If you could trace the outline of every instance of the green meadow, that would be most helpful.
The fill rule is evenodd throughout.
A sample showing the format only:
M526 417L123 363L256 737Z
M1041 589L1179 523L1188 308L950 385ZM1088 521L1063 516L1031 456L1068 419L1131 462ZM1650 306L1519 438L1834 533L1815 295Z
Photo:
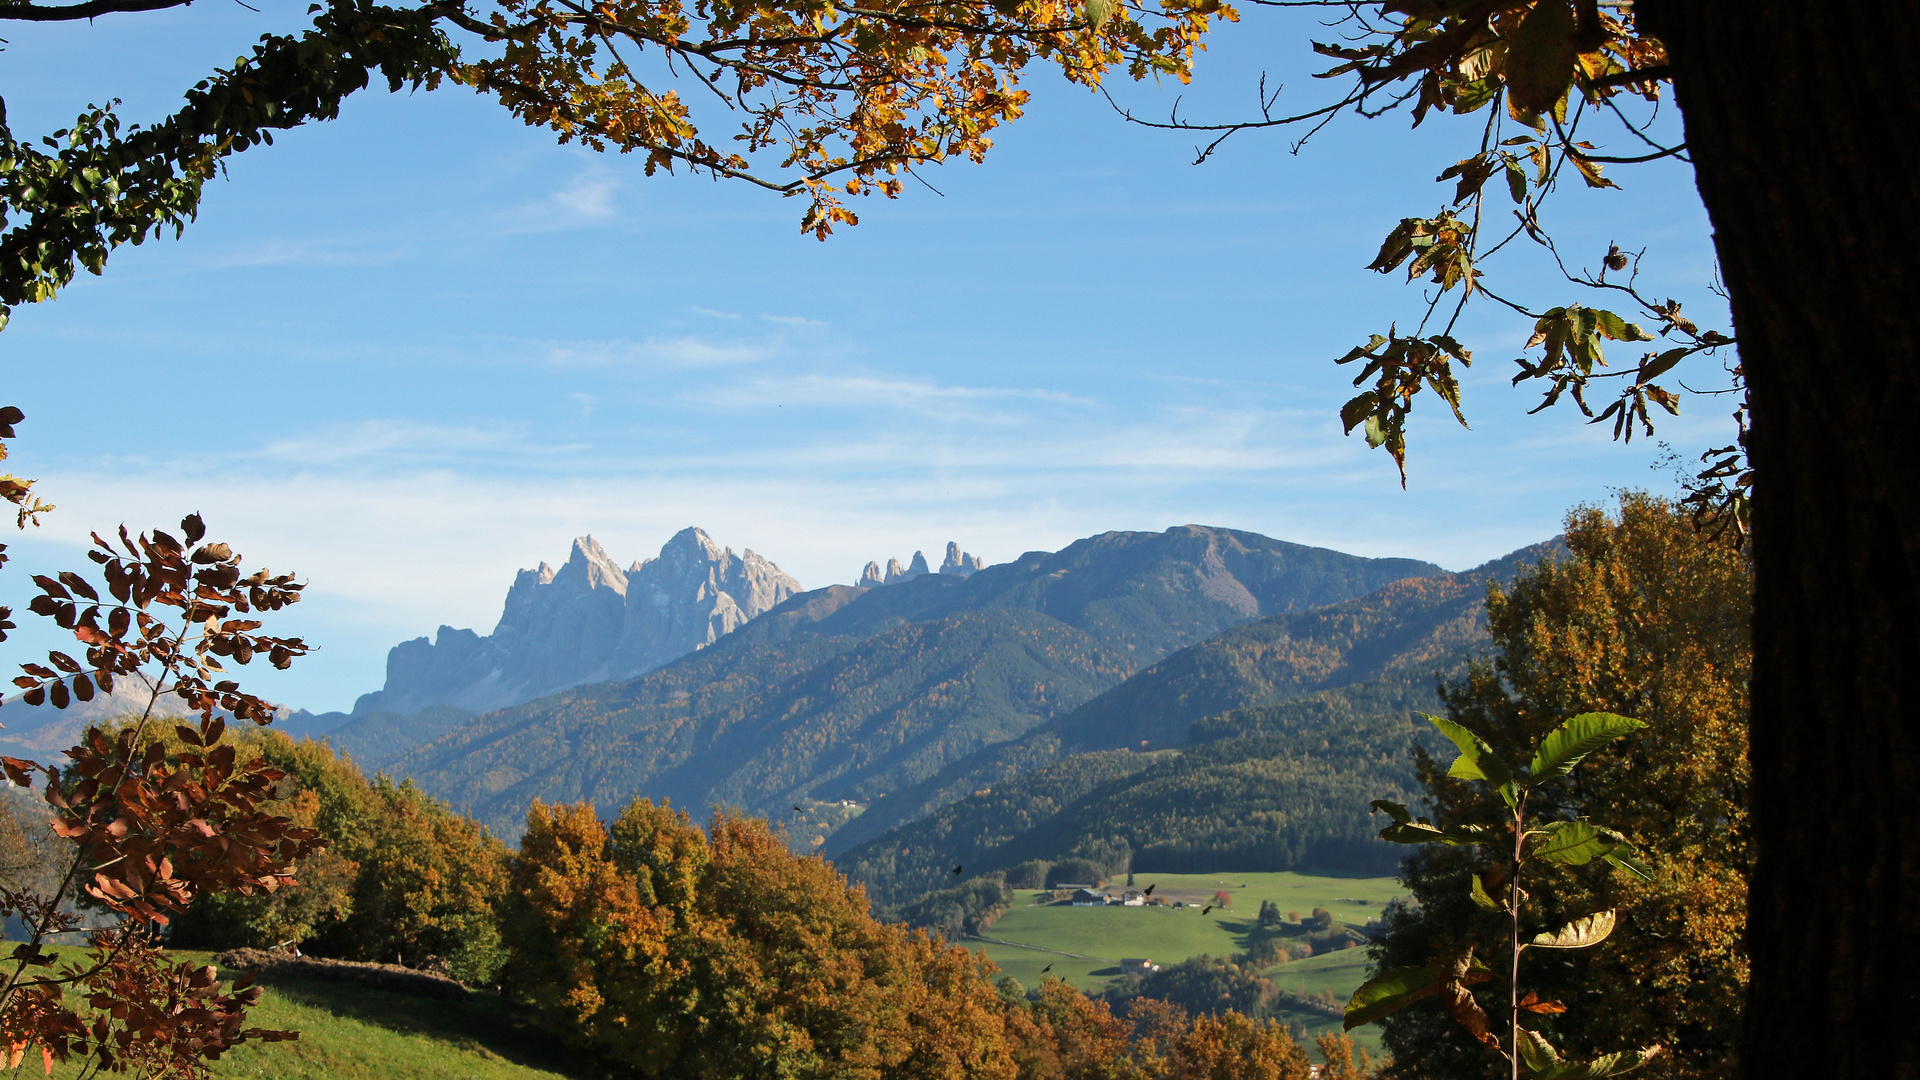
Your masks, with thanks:
M1273 901L1284 915L1307 915L1316 907L1325 907L1339 922L1358 927L1379 916L1387 902L1401 893L1395 878L1337 878L1281 872L1237 874L1136 874L1135 889L1154 888L1154 897L1186 903L1189 907L1079 907L1045 902L1048 893L1021 891L1011 909L981 935L994 941L972 943L1023 984L1033 985L1042 967L1053 962L1053 971L1086 989L1096 989L1117 972L1119 959L1143 957L1161 965L1203 954L1222 956L1245 951L1254 935L1256 918L1262 901ZM1218 892L1227 893L1229 904L1205 911ZM1331 983L1310 989L1337 988Z
M1341 878L1283 872L1232 874L1137 874L1134 889L1154 888L1154 896L1191 905L1187 907L1075 907L1045 902L1049 894L1022 890L1011 909L981 935L966 942L984 953L1005 973L1031 989L1047 976L1058 976L1087 991L1098 992L1118 973L1121 958L1143 958L1162 966L1203 954L1222 957L1247 950L1262 901L1273 901L1285 917L1309 915L1314 907L1325 907L1337 921L1357 928L1378 917L1386 903L1402 893L1396 878ZM1366 949L1353 948L1288 962L1264 973L1282 990L1307 995L1330 991L1343 1001L1366 979ZM1309 1036L1340 1029L1339 1021L1301 1010L1286 1010L1287 1019L1303 1024ZM1361 1045L1377 1050L1377 1038L1369 1028L1354 1033ZM1230 903L1205 911L1219 892L1226 892Z

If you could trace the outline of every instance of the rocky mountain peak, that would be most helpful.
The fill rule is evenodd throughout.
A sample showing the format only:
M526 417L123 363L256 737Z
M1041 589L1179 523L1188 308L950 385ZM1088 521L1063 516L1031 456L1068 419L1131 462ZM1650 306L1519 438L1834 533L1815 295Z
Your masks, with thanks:
M575 539L568 560L556 571L543 561L537 570L518 571L507 595L500 621L490 636L443 626L433 640L418 638L389 651L386 687L357 701L355 714L377 711L409 713L440 704L485 712L575 686L636 676L709 644L803 589L801 584L750 549L740 556L714 542L702 529L689 527L669 538L657 557L636 562L624 571L591 535Z
M945 558L939 570L940 574L967 577L985 566L982 559L969 553L963 553L955 541L949 541L946 547Z
M564 588L580 588L587 589L606 588L624 597L627 587L627 575L590 535L574 539L569 559L557 574L549 571L550 577L546 584L557 584Z
M877 562L869 561L857 582L858 587L869 588L913 580L933 572L923 552L916 550L910 563L903 566L897 558L888 558L884 573ZM984 559L961 551L956 542L950 541L946 545L945 558L938 572L943 575L967 577L985 567Z
M731 549L720 546L698 527L689 527L677 533L664 544L657 561L688 567L696 565L716 565L733 561Z

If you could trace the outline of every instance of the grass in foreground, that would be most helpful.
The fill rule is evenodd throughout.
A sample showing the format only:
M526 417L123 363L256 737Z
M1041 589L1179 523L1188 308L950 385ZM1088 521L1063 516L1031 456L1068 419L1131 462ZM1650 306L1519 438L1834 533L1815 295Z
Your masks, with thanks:
M554 1050L532 1027L525 1014L490 994L476 993L466 1002L433 1000L341 983L267 978L261 1002L249 1014L248 1026L300 1031L298 1041L267 1044L244 1043L212 1065L215 1077L268 1077L281 1080L566 1080L573 1075L552 1059ZM184 962L211 963L210 953L178 950L172 954ZM36 1054L17 1074L22 1077L43 1075ZM55 1080L77 1076L77 1064L54 1068ZM239 974L222 968L223 980Z

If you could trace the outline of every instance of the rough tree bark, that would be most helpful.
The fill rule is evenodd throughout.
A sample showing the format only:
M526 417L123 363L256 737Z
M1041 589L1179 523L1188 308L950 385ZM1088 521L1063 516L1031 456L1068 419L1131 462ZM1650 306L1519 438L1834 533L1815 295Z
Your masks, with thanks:
M1741 1066L1746 1077L1920 1078L1920 1020L1913 1007L1920 960L1920 760L1920 501L1910 432L1920 397L1920 70L1920 4L1905 0L1644 0L1643 26L1667 43L1699 188L1713 224L1752 400L1751 458L1758 474L1752 531L1757 573L1752 700L1753 826L1757 857L1748 930L1752 970Z

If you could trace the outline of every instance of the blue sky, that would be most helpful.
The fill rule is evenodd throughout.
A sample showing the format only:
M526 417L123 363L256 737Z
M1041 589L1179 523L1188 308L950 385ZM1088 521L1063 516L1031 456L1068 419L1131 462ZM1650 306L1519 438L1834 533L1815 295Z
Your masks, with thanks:
M1488 309L1461 324L1478 361L1465 379L1469 432L1428 407L1412 428L1410 482L1402 492L1389 459L1340 433L1335 410L1354 391L1331 359L1391 322L1418 320L1418 290L1362 269L1399 216L1434 213L1452 187L1431 181L1478 136L1460 119L1341 121L1294 156L1287 133L1243 134L1206 166L1191 165L1193 137L1129 127L1097 98L1038 72L1029 116L1002 131L986 164L939 167L897 201L859 200L863 223L823 244L798 234L799 203L735 184L642 174L638 160L565 147L463 89L351 98L339 121L290 132L233 160L184 238L128 249L52 303L21 309L0 337L8 399L29 414L10 464L60 507L41 529L16 537L0 593L20 605L32 571L77 563L88 529L168 522L197 509L254 564L301 571L311 588L287 626L323 646L292 672L256 683L296 707L342 708L381 683L386 648L445 623L491 630L514 569L564 558L570 538L590 531L622 562L647 557L685 524L770 557L810 587L854 580L866 560L939 553L949 538L995 562L1106 530L1211 523L1368 555L1406 555L1460 569L1555 533L1566 508L1624 486L1672 488L1652 441L1620 448L1565 408L1527 417L1537 393L1507 387L1528 326ZM214 3L75 26L9 26L0 82L16 137L60 128L86 103L118 96L129 119L155 117L260 32L297 27L305 3ZM1554 212L1565 248L1591 266L1612 242L1651 249L1643 282L1706 322L1718 316L1708 227L1684 165L1630 168L1624 192L1567 192ZM1246 116L1262 69L1295 101L1320 100L1300 21L1256 13L1218 33L1193 88L1125 85L1116 93L1145 113L1161 112L1183 91L1185 115ZM1728 440L1727 402L1695 398L1660 434L1686 456ZM1488 268L1505 289L1543 307L1576 297L1526 253ZM13 661L51 639L17 636Z

